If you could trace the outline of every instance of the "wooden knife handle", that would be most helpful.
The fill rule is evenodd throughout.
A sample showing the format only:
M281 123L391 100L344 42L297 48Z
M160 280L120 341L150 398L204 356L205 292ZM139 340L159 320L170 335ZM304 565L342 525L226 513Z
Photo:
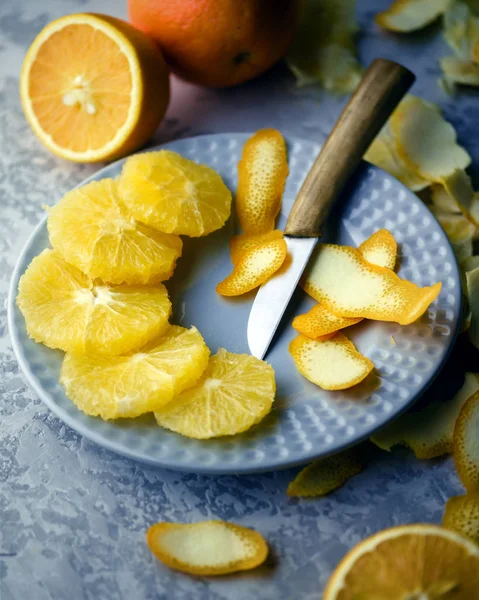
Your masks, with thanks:
M404 67L394 62L383 59L376 59L370 65L323 146L321 151L303 183L289 216L285 229L285 234L298 237L317 237L321 235L321 229L330 209L359 163L362 157L388 118L415 80L414 74Z

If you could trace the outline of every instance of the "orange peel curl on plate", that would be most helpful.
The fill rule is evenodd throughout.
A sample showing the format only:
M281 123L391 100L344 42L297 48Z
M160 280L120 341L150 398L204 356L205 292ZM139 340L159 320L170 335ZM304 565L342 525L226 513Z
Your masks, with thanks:
M245 142L241 159L238 165L238 185L236 197L236 210L243 233L250 234L262 234L273 230L275 221L281 207L282 198L288 170L286 143L280 132L274 129L263 129L258 131Z
M479 392L475 392L466 402L461 409L455 425L453 444L453 453L455 465L460 479L467 491L479 491L479 485Z
M365 379L374 367L372 361L362 355L355 347L353 343L340 332L332 337L328 336L322 339L313 340L301 334L292 340L289 346L289 351L293 358L299 372L311 382L326 390L342 390L350 388Z
M218 294L225 296L237 296L248 292L258 287L269 279L274 273L280 269L287 255L287 245L284 239L276 239L251 249L241 256L238 263L234 267L233 272L217 285L216 290Z
M378 25L387 30L404 33L415 31L423 28L438 19L447 9L451 0L394 0L388 9L376 15L375 20Z
M263 234L243 234L235 236L230 239L230 255L232 264L235 266L247 252L264 244L271 241L283 238L283 232L279 230L274 230Z
M214 576L252 569L262 564L268 556L268 546L261 534L249 528L223 521L212 520L188 524L160 522L150 526L147 532L147 543L152 553L168 567L189 574L203 576Z

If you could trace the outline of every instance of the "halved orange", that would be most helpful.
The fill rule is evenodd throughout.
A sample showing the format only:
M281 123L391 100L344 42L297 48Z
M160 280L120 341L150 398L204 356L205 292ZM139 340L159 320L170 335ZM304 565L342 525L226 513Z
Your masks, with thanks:
M34 40L24 59L20 82L20 93L24 112L34 132L45 146L60 157L77 162L92 162L110 160L124 155L143 145L155 130L165 113L169 98L169 81L168 70L160 52L153 41L124 21L104 15L84 13L65 16L48 24Z

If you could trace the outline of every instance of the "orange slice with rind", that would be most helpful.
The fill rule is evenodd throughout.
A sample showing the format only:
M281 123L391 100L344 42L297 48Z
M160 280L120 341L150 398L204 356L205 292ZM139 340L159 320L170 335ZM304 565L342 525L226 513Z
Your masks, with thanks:
M391 270L373 265L365 260L359 251L351 247L322 244L309 266L303 285L304 290L317 301L323 304L337 316L358 317L394 322L404 325L414 322L423 314L438 295L441 289L441 282L432 286L421 288L406 280L402 280Z
M139 223L133 218L120 199L115 181L111 179L104 179L100 181L94 181L67 193L57 205L49 209L48 228L51 243L55 250L69 263L77 267L92 279L99 278L109 283L150 284L169 279L173 273L177 259L181 256L182 244L179 236L162 233Z
M405 413L372 436L371 441L383 450L390 451L394 446L403 445L411 449L418 459L431 459L453 452L454 427L459 414L464 404L473 394L479 390L479 379L477 374L466 373L464 384L454 397L444 402L433 401L420 411L410 411Z
M77 162L94 162L114 159L127 154L144 144L157 128L167 108L169 97L169 77L167 68L159 50L151 39L124 21L107 15L91 14L72 14L50 22L38 35L30 47L24 60L20 80L20 94L25 115L35 134L46 147L60 157Z
M292 325L298 332L311 338L315 339L353 325L359 323L363 318L339 317L329 310L324 304L321 303L316 305L309 311L294 318ZM373 264L387 268L394 269L397 258L397 244L392 234L387 229L381 229L373 234L359 246L358 250L367 261Z
M331 337L313 340L301 334L292 340L289 346L289 350L300 373L310 381L325 390L341 390L350 388L364 380L374 367L373 363L356 349L353 343L340 332Z
M276 389L274 371L272 367L265 362L249 355L230 353L221 348L216 355L211 357L207 368L197 384L175 397L172 404L154 413L159 425L185 436L198 439L206 439L236 434L247 430L262 420L271 411Z
M479 491L479 445L478 441L479 421L479 390L469 398L462 407L456 422L454 431L453 448L453 453L456 469L460 479L467 491Z
M103 357L98 355L66 354L61 370L60 381L65 388L67 395L77 407L88 415L100 417L105 420L121 418L133 418L145 413L159 409L169 403L178 393L194 384L202 374L208 363L209 351L201 335L195 327L188 329L172 325L164 336L154 340L136 352L120 356Z
M244 294L258 287L265 282L279 270L286 258L288 250L285 239L273 239L273 240L252 248L241 256L230 275L217 285L216 290L218 294L225 296L235 296Z
M340 487L349 479L363 470L364 466L364 458L361 450L357 448L353 448L332 456L316 460L302 470L289 485L287 490L288 496L309 497L314 497L326 495Z
M236 197L236 210L243 233L258 234L266 233L274 229L275 220L280 210L283 192L288 173L287 154L285 141L280 132L274 129L263 129L258 131L246 141L238 168L238 185Z
M207 235L223 226L230 215L232 196L218 173L208 166L197 163L169 150L143 153L128 158L125 163L118 183L119 193L124 203L137 220L163 232L195 237Z
M346 554L334 571L328 582L322 600L397 599L448 598L458 600L473 600L479 588L479 547L470 540L454 532L436 525L426 524L416 524L395 527L381 531L362 541Z
M479 545L479 491L474 491L462 496L455 496L448 499L443 517L442 523L444 527L460 534L470 539Z
M430 24L440 17L447 9L451 0L394 0L388 9L376 15L375 20L378 25L387 30L404 33L418 30Z
M242 257L249 251L271 241L283 238L283 232L279 230L275 230L262 234L255 235L247 234L243 234L235 236L230 239L230 253L231 261L234 266L238 264Z
M171 313L171 306L166 289L161 283L156 286L109 286L98 280L93 282L78 269L67 263L53 250L46 249L32 261L20 281L17 303L24 316L28 333L31 338L48 346L75 353L94 353L112 355L128 353L143 346L152 339L164 333L169 327L168 319Z
M268 546L261 534L249 528L227 522L213 520L187 524L161 522L150 526L147 532L147 543L152 553L163 563L170 568L193 575L204 576L214 576L252 569L262 564L268 556Z

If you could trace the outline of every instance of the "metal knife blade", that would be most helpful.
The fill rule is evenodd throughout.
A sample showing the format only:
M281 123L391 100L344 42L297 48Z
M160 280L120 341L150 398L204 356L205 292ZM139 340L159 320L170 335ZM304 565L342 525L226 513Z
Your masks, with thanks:
M305 268L317 243L317 238L294 238L285 236L291 261L286 271L275 276L263 285L259 290L250 313L247 330L247 339L251 354L260 359L264 357L284 313Z

